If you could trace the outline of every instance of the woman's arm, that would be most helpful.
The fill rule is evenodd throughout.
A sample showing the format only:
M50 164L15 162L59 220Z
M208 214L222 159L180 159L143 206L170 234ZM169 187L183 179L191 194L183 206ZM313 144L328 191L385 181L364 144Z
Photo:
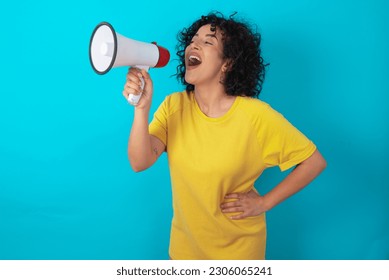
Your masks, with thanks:
M225 198L228 199L238 199L235 201L221 204L221 208L223 213L243 212L239 214L231 217L231 219L242 219L251 216L256 216L271 209L292 195L298 192L316 178L326 167L326 161L317 149L310 157L301 163L282 181L268 193L263 196L258 195L254 190L247 193L237 193L227 194Z
M271 209L287 198L301 190L303 188L316 178L326 167L326 162L318 150L316 150L309 158L301 163L282 181L274 188L268 193L264 197L264 202L265 212Z
M156 137L149 134L148 127L148 121L151 104L153 89L152 82L149 75L145 70L141 70L134 68L130 68L127 76L127 80L123 92L124 97L127 99L129 94L138 94L142 90L140 77L144 79L145 83L143 94L135 108L133 123L128 143L128 156L131 166L134 171L138 172L146 169L153 164L166 148L162 141L161 141Z
M128 156L132 169L136 172L142 171L153 165L158 158L164 151L166 147L163 142L156 137L149 134L148 127L148 113L141 110L135 109L134 119L128 143Z

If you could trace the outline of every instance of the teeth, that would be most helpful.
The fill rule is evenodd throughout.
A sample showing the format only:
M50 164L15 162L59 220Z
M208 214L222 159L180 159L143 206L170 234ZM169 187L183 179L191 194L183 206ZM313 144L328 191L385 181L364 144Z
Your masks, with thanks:
M190 55L188 58L188 65L191 66L196 66L202 63L201 59L198 57L194 55Z
M197 60L197 61L201 62L201 59L199 57L192 55L190 55L189 58L189 60L193 61Z

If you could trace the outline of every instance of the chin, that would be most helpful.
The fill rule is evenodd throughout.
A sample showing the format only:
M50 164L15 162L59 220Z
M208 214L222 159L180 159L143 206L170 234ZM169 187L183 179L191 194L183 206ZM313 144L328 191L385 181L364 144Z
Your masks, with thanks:
M186 83L194 85L195 83L195 78L193 77L191 77L190 73L189 76L186 72L185 77L185 81Z

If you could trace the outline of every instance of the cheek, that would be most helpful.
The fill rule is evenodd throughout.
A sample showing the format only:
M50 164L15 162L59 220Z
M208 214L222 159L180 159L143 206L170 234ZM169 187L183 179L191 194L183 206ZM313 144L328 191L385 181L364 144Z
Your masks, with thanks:
M184 52L185 56L186 56L189 51L190 47L190 45L189 45L185 48Z
M216 68L220 68L223 63L222 54L216 51L211 51L213 52L210 52L206 55L204 56L206 61L208 61L210 66L212 67L212 66Z

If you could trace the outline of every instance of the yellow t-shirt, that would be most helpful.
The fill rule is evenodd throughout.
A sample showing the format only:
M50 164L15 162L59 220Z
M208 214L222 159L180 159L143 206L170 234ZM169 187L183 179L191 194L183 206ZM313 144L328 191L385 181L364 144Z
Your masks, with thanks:
M188 94L184 91L167 96L156 112L149 126L149 132L160 139L166 145L171 177L174 213L172 222L170 246L169 252L172 259L264 259L266 242L266 226L264 214L239 220L230 220L230 214L222 213L220 207L226 193L239 192L247 192L254 188L254 183L266 167L279 166L281 170L285 170L307 159L316 149L315 145L293 126L280 114L274 110L267 104L257 99L246 97L237 97L228 112L221 117L211 119L201 111L192 93Z

